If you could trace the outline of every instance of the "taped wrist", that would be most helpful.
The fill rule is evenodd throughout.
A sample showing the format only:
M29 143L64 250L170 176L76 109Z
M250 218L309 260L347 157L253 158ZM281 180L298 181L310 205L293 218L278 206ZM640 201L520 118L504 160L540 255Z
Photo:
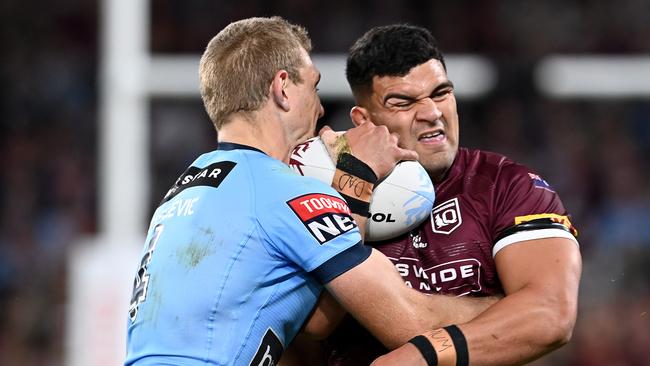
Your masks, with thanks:
M332 183L332 187L341 194L346 201L352 213L360 215L367 216L369 212L369 205L372 195L372 191L378 179L375 174L369 166L349 153L342 153L338 155L336 169Z
M450 336L454 346L456 353L456 366L469 366L469 356L466 338L460 329L455 325L451 325L443 328Z
M429 366L469 366L469 357L466 339L460 329L455 325L451 325L440 329L436 329L415 337L409 341L416 346Z
M426 362L428 366L437 366L438 364L437 354L436 351L431 343L428 338L422 335L417 335L408 342L413 344L419 351L422 355Z

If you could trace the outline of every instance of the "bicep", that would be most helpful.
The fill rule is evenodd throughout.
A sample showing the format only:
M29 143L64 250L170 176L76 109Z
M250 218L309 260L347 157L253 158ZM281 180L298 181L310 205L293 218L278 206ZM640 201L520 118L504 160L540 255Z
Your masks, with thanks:
M560 237L546 238L522 241L508 245L497 252L495 262L500 279L506 295L511 294L527 287L532 287L547 294L560 293L577 294L578 285L581 271L581 258L577 243L573 240Z

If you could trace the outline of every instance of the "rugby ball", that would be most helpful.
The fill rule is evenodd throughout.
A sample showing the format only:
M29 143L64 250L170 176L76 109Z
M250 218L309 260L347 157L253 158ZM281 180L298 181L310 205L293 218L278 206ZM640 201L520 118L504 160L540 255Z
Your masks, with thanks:
M377 241L391 239L411 230L429 217L433 206L435 197L433 184L424 168L417 161L404 161L397 164L391 173L377 184L374 189L370 204L370 213L367 223L365 241ZM331 184L335 171L335 164L332 160L324 144L319 137L314 137L296 146L290 158L290 165L298 174L315 178L329 185Z

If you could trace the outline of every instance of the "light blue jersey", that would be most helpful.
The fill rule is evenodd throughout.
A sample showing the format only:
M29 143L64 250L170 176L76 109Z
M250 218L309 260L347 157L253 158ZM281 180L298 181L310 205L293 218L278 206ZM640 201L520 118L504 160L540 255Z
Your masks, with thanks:
M324 284L362 262L370 255L370 249L362 245L360 235L344 200L331 188L315 180L297 175L285 164L251 147L229 143L221 143L218 150L200 156L169 191L153 216L135 281L127 322L128 332L126 365L275 365L314 307Z

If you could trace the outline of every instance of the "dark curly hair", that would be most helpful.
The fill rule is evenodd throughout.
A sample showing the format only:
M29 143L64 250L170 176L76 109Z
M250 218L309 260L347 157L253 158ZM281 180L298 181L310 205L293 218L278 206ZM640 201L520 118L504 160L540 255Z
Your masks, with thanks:
M430 32L424 28L407 24L395 24L384 26L374 27L357 40L349 50L346 68L346 77L354 95L358 97L359 93L370 92L372 85L373 76L404 76L414 67L433 59L439 60L446 70L444 59L436 40Z

